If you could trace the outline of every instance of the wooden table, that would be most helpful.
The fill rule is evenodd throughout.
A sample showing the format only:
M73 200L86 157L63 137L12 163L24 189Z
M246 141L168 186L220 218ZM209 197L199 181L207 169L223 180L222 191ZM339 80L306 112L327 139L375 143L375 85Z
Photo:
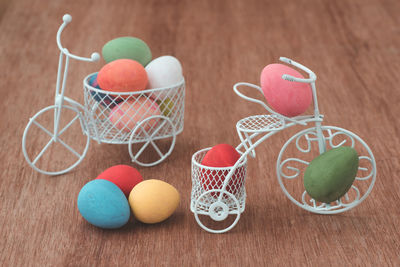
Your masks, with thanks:
M0 5L0 87L3 103L1 115L0 160L2 168L0 183L0 266L113 266L249 266L275 265L286 266L367 266L400 265L399 157L400 143L399 135L400 93L398 84L400 69L400 2L396 0L312 1L267 1L263 0L191 1L55 1L1 0ZM166 162L151 168L136 167L146 179L162 179L174 185L181 194L181 203L175 214L165 222L154 225L145 225L133 220L120 230L102 230L89 225L79 214L76 201L80 188L107 167L117 164L130 164L126 146L92 144L84 161L70 173L61 176L51 177L37 173L25 162L21 149L21 137L28 119L40 109L53 103L58 57L55 35L64 13L72 14L73 20L64 33L63 42L73 53L88 56L94 51L99 51L107 41L120 36L137 36L146 41L152 50L154 57L170 54L181 60L187 84L184 132L178 137L175 150ZM328 125L337 125L359 134L370 146L375 154L378 172L376 184L370 196L358 207L342 214L328 216L312 214L293 205L280 190L275 173L276 158L283 142L295 132L287 131L275 136L257 149L257 159L249 159L246 209L236 227L230 232L220 235L209 234L199 227L189 209L191 184L190 161L192 154L199 149L221 143L237 144L239 140L235 131L235 122L248 115L264 113L261 108L243 101L234 94L231 87L235 82L246 81L258 84L260 72L265 65L278 61L279 56L290 57L310 67L318 76L317 86L320 107ZM92 64L73 61L70 66L67 95L82 102L82 79L89 73L99 70L104 62Z

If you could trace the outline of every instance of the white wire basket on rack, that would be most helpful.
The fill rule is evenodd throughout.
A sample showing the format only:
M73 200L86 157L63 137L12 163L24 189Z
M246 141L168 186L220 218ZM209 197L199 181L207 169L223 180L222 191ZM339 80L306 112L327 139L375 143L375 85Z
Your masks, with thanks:
M91 138L99 143L118 144L128 144L128 150L133 162L143 166L153 166L165 160L172 152L175 145L177 135L183 131L184 123L184 111L185 83L184 78L177 84L166 87L133 92L111 92L90 86L89 81L95 73L89 75L83 80L84 96L84 106L77 102L65 96L66 83L70 58L82 61L91 62L98 61L101 56L97 53L93 53L90 58L82 57L74 55L61 45L61 34L64 29L71 21L72 17L67 14L63 16L63 22L57 33L57 42L60 52L54 105L49 106L41 110L30 119L25 129L22 140L22 148L25 158L30 166L40 173L51 175L58 175L70 171L82 161L88 150ZM154 148L157 159L148 161L142 161L144 150ZM167 138L167 149L161 149L155 141Z
M232 167L225 167L221 168L204 166L201 163L205 155L212 148L206 148L195 153L192 157L192 180L191 203L190 209L193 212L198 223L203 229L208 230L207 226L200 219L199 215L209 215L214 221L223 221L230 215L236 216L235 221L238 221L241 213L245 210L245 202L246 198L245 183L247 167L247 158L243 158L235 169L236 170L231 179L227 179L228 174L232 169ZM209 231L216 233L226 231L226 229ZM223 185L226 180L227 182L226 186ZM233 228L234 224L229 227Z
M244 86L254 89L259 93L263 94L262 88L253 84L241 82L234 85L234 92L240 97L248 101L261 105L266 110L267 114L249 116L238 121L235 126L241 142L235 149L242 155L233 167L226 168L225 182L217 188L211 188L204 187L204 178L198 178L204 175L198 168L209 168L198 164L208 149L197 152L192 157L192 181L191 210L194 214L197 222L204 230L213 233L221 233L231 230L238 222L240 215L244 210L246 194L233 194L229 191L229 187L237 172L241 173L242 189L246 178L246 170L240 171L245 167L247 156L256 157L255 148L270 137L287 128L297 125L305 126L312 122L313 127L302 130L291 137L283 146L278 156L276 164L278 181L284 194L296 205L310 212L321 214L337 214L348 210L360 204L370 193L375 183L376 175L376 164L374 156L367 143L355 134L348 130L333 126L322 126L323 116L319 111L316 88L315 84L317 77L310 69L290 59L281 57L281 61L305 71L309 76L308 78L298 78L285 74L281 78L290 82L308 83L311 87L315 114L292 117L287 117L274 111L262 101L243 94L238 88ZM328 150L340 147L341 146L349 146L355 149L359 157L359 165L356 177L348 192L337 200L330 203L321 203L310 197L304 187L303 176L306 168L314 158ZM222 221L227 217L228 209L230 214L238 214L237 218L229 224L217 230L211 226L207 226L198 219L199 215L207 216L214 221ZM218 191L220 196L216 198L210 197ZM230 202L225 201L221 195L226 195Z

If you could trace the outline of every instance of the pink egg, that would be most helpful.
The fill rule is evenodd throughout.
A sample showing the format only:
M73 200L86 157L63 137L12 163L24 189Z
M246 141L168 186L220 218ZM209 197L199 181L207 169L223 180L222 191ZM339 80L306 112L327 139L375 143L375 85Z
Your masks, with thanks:
M299 72L283 64L270 64L265 67L262 72L260 77L262 90L269 105L277 112L287 117L291 117L299 115L305 112L310 105L312 100L312 93L310 84L306 83L294 82L283 80L281 75L286 74L299 78L305 78Z
M151 99L147 97L139 97L139 98L127 100L115 106L112 110L109 115L109 119L117 129L121 130L124 132L131 132L139 122L145 119L155 115L161 115L161 112L159 108L158 104ZM147 132L156 126L159 120L158 118L152 118L143 125L142 126ZM141 133L140 129L137 133Z

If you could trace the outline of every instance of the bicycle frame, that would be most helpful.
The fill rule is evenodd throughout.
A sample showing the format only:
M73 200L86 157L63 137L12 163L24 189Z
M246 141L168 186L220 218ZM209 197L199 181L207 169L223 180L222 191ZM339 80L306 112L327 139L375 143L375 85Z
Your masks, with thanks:
M100 60L100 56L97 52L92 53L91 58L77 56L70 53L67 49L62 46L61 41L61 35L65 27L72 21L72 17L67 14L63 16L63 22L59 29L57 33L57 44L60 51L59 61L58 68L56 85L55 98L55 106L57 106L54 116L54 135L53 137L55 142L57 142L57 138L59 134L59 121L61 114L62 106L65 100L75 107L78 107L84 109L82 105L75 101L69 98L65 97L65 87L67 79L68 74L69 60L71 58L82 61L90 62L94 62ZM65 56L65 63L63 67L64 58Z
M308 123L315 123L317 139L318 141L319 153L321 154L326 151L326 146L324 137L321 128L323 119L323 115L320 115L315 84L317 76L308 68L290 59L284 57L280 57L281 61L301 69L309 74L309 78L297 78L286 74L282 75L282 79L293 82L309 83L311 87L314 106L314 115L299 116L292 118L282 115L274 111L262 101L245 95L238 90L238 86L247 86L256 89L263 94L262 89L258 86L248 83L243 83L243 82L235 84L233 88L234 92L242 98L251 102L259 104L270 113L286 122L289 121L281 129L273 130L268 130L266 134L253 143L250 141L266 131L256 131L249 136L246 132L245 134L246 139L242 137L240 128L237 125L237 131L240 138L241 142L236 148L237 151L245 150L239 159L232 168L225 179L222 188L222 192L226 192L226 188L235 170L245 157L250 153L255 158L255 154L254 149L260 144L271 136L287 128L297 125L308 125ZM223 194L219 194L218 201L222 201Z

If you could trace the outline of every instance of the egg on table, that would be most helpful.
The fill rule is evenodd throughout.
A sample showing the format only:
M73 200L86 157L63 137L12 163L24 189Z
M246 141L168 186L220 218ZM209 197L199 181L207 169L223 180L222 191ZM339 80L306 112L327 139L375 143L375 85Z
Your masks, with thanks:
M121 227L127 223L130 217L130 210L128 202L123 192L116 185L111 182L106 180L99 179L97 180L93 180L87 183L81 190L78 196L77 203L79 211L85 220L98 227L108 229L112 229Z
M115 165L105 170L100 174L98 175L96 179L102 179L107 180L113 183L119 187L123 192L128 199L130 193L134 186L143 181L143 178L137 169L128 165Z
M180 200L179 192L172 185L160 180L152 179L150 180L146 180L136 185L132 190L129 196L129 202L132 211L136 219L144 223L152 224L161 222L170 217L178 207Z

